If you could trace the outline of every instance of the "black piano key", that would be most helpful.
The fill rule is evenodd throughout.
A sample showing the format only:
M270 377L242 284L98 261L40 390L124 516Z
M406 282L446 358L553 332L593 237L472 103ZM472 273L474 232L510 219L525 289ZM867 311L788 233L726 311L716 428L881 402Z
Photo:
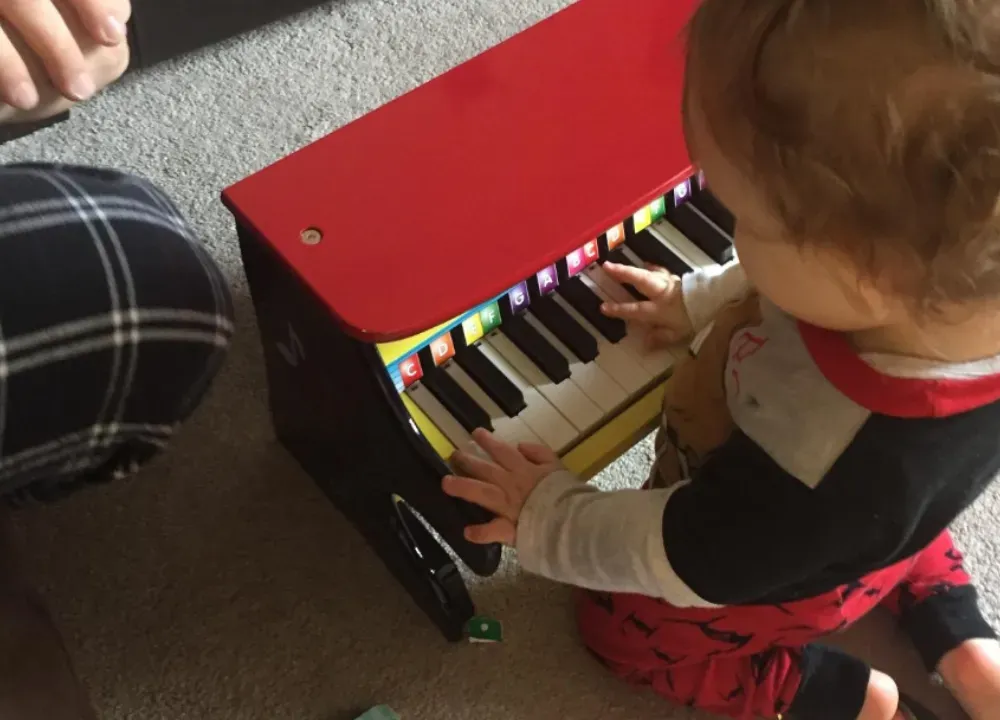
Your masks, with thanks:
M703 189L696 192L691 201L704 215L714 222L717 226L731 237L734 235L735 225L734 215L727 209L709 189Z
M481 427L492 432L493 428L488 413L476 403L454 379L446 372L439 368L434 367L426 370L422 379L423 384L442 404L462 426L469 432Z
M721 265L726 263L733 259L734 255L731 238L727 235L702 214L690 203L685 203L678 207L669 209L667 213L667 218L679 231L700 248L715 262Z
M557 384L569 378L570 374L568 360L539 333L521 317L517 316L512 318L501 324L500 331L519 349L553 382Z
M598 238L599 255L598 262L603 262L607 260L610 250L607 234L605 233Z
M611 318L603 314L600 309L604 300L583 283L579 277L575 277L561 284L558 291L563 298L607 339L615 344L627 336L627 327L625 322L616 318Z
M469 347L458 352L455 359L458 364L509 417L515 417L526 408L526 402L519 388L500 371L477 347Z
M607 257L607 261L623 265L634 265L631 260L620 247L612 251L610 251Z
M596 359L598 354L598 345L596 339L554 300L547 296L538 299L532 304L531 311L532 315L540 322L578 358L584 362L590 362Z
M692 271L691 267L668 248L647 229L639 233L629 240L627 244L632 251L643 260L648 263L665 268L674 275L681 276Z

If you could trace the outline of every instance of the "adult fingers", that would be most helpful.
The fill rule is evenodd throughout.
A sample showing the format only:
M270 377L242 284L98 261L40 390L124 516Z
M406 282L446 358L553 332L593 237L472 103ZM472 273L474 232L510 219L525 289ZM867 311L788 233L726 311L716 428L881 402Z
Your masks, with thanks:
M19 0L4 4L4 19L21 37L30 50L40 59L54 87L67 98L78 101L87 100L96 90L96 86L89 74L81 47L60 11L51 0Z
M601 311L608 316L628 321L653 322L659 318L660 311L656 304L649 300L623 303L608 302L601 305Z
M516 527L511 521L505 518L497 518L487 523L476 525L467 526L464 532L465 538L472 543L485 544L499 543L509 546L514 546L516 539Z
M612 278L622 283L630 284L646 296L651 298L661 295L671 287L673 281L669 273L637 268L630 265L622 265L607 261L602 267Z
M491 483L472 478L454 475L446 475L442 481L442 489L447 495L470 502L492 512L501 517L509 517L511 513L509 502L504 491L499 487Z
M558 457L549 447L535 443L522 443L517 447L523 455L531 462L540 465L547 464L560 461Z
M5 31L4 27L0 23L0 98L7 104L22 110L29 110L35 107L39 101L39 92L31 78L29 70L21 55Z
M515 447L498 439L490 432L482 428L478 428L470 434L478 445L499 465L509 471L513 471L524 465L524 458Z
M71 6L72 10L95 42L110 46L116 45L126 39L126 30L125 25L131 13L130 3L119 0L61 0L65 4Z

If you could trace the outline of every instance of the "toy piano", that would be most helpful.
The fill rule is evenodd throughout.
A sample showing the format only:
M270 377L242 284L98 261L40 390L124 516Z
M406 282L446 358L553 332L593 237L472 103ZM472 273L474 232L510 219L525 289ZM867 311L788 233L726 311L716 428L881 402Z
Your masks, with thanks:
M617 284L601 268L605 261L663 266L678 274L731 259L733 219L700 180L690 162L681 129L681 94L684 60L683 29L696 0L582 0L393 101L224 190L223 201L234 216L265 353L272 417L279 439L363 536L447 639L458 641L475 610L455 562L484 577L497 569L502 548L467 543L464 526L489 519L488 512L445 495L439 488L453 450L470 442L470 431L483 426L506 440L541 442L555 450L571 469L589 479L657 425L664 381L683 349L649 352L636 330L599 312L604 299L642 296L634 288Z

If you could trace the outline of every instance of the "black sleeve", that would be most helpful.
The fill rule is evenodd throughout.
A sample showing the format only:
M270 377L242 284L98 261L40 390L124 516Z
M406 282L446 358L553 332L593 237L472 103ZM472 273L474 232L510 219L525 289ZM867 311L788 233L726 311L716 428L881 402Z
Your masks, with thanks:
M691 483L677 490L670 498L663 515L663 534L667 556L674 571L700 598L721 605L766 601L770 597L796 596L796 589L804 578L813 579L823 576L825 569L855 555L857 549L865 546L875 528L860 516L860 507L840 502L837 495L815 490L781 468L767 453L738 429L731 438L710 456ZM822 483L827 487L838 479L828 475Z

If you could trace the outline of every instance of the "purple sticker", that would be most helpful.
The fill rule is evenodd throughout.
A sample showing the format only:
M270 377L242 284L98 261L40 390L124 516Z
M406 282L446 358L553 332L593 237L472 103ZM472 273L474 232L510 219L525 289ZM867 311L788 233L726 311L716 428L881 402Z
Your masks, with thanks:
M509 291L509 297L512 311L516 313L528 307L530 300L527 282L521 282Z
M558 273L555 265L551 265L537 273L537 279L540 293L544 295L555 291L558 285Z
M691 180L686 180L674 188L673 192L674 200L674 206L677 207L688 200L692 193Z

